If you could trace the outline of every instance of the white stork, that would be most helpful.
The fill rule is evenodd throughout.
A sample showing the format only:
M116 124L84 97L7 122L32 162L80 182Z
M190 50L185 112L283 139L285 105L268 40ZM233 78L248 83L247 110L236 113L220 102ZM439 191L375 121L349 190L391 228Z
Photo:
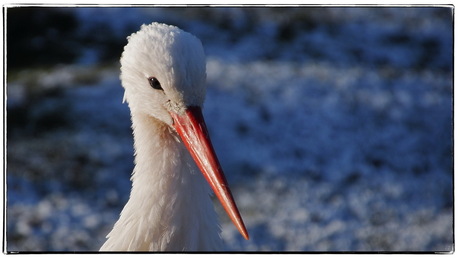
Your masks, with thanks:
M201 110L205 97L206 68L204 51L200 40L188 33L176 27L158 23L141 26L141 30L129 36L121 58L121 79L125 92L124 100L128 102L131 112L135 152L135 166L131 177L132 187L130 197L113 229L108 235L105 244L101 247L101 251L209 251L222 249L223 243L220 236L220 228L210 195L209 184L232 221L244 238L249 239L248 234L235 203L209 138Z

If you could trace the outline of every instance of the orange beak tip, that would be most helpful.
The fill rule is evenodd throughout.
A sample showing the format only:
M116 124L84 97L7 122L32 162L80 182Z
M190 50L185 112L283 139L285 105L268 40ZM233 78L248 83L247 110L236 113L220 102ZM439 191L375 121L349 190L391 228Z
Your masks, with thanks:
M248 233L246 232L242 234L245 239L248 240L250 239Z

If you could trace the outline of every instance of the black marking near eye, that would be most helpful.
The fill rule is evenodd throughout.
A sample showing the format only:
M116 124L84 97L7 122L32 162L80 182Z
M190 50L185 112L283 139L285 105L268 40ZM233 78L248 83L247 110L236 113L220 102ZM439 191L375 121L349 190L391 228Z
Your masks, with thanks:
M158 78L153 77L149 77L148 79L150 86L154 89L159 90L163 90L163 87L162 89L160 82L156 79Z

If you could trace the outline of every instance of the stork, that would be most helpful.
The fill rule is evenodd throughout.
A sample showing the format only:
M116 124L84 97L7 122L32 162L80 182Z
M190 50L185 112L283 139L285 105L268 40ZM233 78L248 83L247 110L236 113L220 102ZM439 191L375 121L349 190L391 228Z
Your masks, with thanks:
M121 65L120 79L125 90L124 100L128 103L131 114L135 153L135 166L131 177L132 187L129 200L123 209L118 220L100 250L105 251L210 251L223 249L223 242L220 236L220 225L210 197L211 192L208 183L232 221L245 239L249 239L248 234L236 205L210 140L201 110L205 97L206 68L204 51L200 40L191 34L173 26L157 23L143 25L139 31L129 36L120 61Z

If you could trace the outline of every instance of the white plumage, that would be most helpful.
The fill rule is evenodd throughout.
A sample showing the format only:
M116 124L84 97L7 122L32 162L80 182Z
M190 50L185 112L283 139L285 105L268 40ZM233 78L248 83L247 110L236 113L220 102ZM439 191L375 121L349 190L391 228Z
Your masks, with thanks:
M244 237L248 238L245 228L227 185L221 169L211 145L200 109L204 103L206 71L204 52L200 41L194 36L175 27L157 23L143 25L140 31L130 36L121 58L121 80L126 93L124 99L128 102L131 112L135 151L135 166L132 176L132 187L130 198L100 251L190 251L221 250L223 245L220 235L220 227L210 197L210 191L207 180L231 218ZM159 84L152 87L150 79L155 78Z

